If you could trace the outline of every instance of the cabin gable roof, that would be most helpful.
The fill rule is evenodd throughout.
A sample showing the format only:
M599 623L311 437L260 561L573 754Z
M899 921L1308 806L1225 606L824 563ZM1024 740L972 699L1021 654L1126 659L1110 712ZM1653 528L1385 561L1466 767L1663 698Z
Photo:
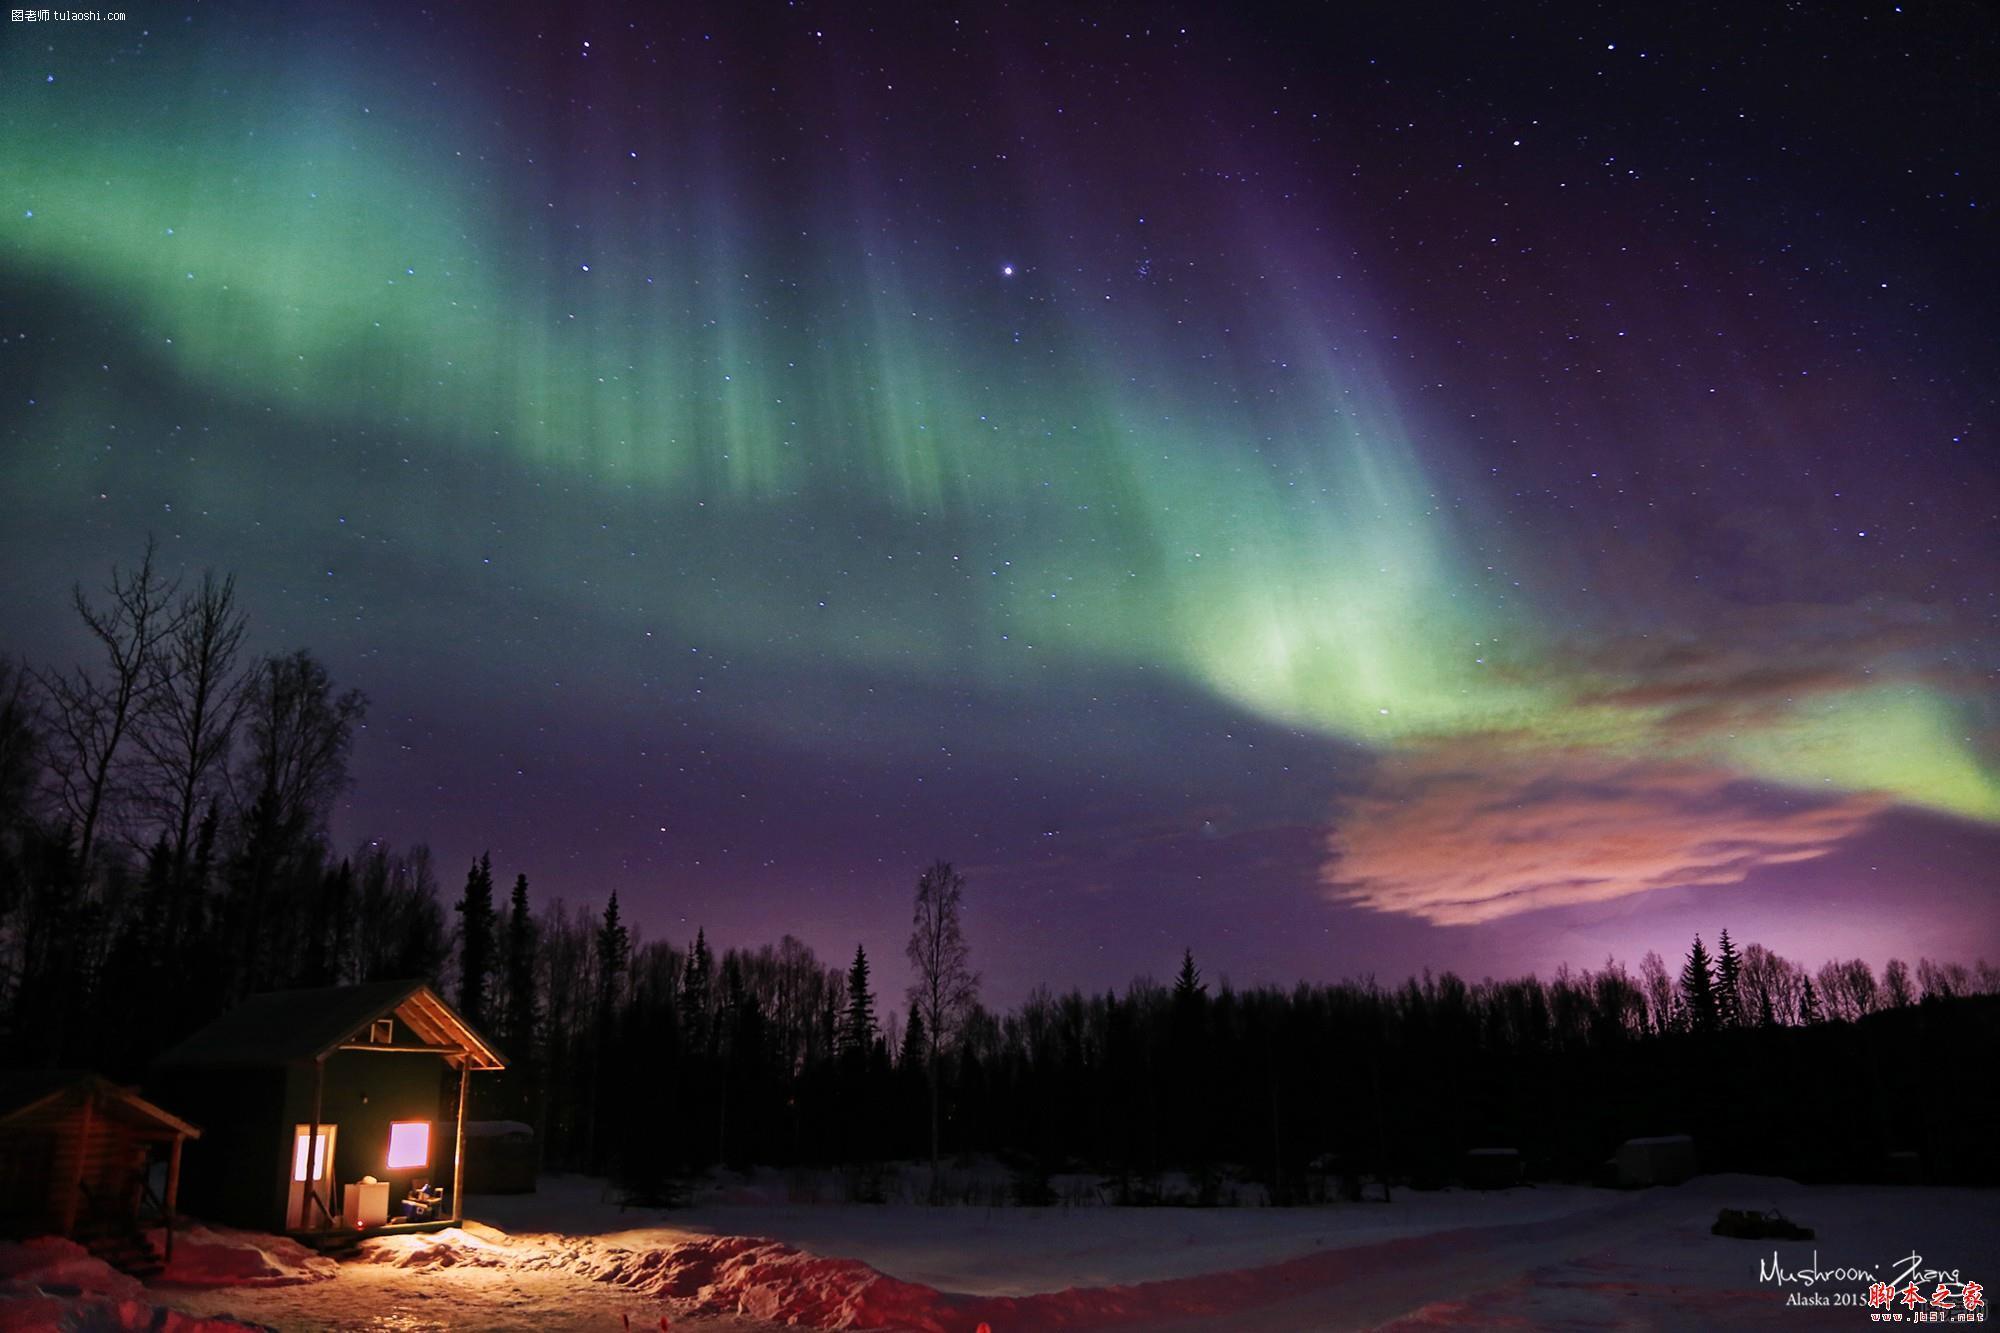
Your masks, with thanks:
M460 1017L428 984L418 981L384 981L347 986L286 990L253 995L161 1056L156 1068L273 1068L326 1058L346 1043L361 1039L374 1021L394 1015L440 1056L463 1056L474 1069L501 1069L506 1065L499 1051Z

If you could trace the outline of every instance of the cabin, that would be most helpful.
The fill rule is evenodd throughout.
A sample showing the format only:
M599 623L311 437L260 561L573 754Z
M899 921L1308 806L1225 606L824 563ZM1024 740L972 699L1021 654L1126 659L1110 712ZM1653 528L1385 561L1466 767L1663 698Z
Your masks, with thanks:
M210 1220L310 1239L436 1229L462 1220L465 1107L471 1073L505 1068L502 1056L426 984L410 981L282 991L253 996L160 1057L147 1087L163 1102L197 1119L206 1131L187 1161L183 1203L189 1212Z
M201 1130L126 1088L87 1072L30 1071L0 1073L0 1235L19 1237L54 1234L81 1240L95 1253L131 1270L159 1271L159 1259L143 1230L153 1224L165 1227L166 1257L170 1258L184 1144L201 1137ZM164 1175L161 1189L155 1190L154 1175Z

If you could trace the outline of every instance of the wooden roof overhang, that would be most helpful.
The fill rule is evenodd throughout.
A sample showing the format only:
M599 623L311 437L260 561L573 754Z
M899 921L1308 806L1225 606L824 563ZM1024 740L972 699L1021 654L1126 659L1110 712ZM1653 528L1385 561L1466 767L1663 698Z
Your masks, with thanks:
M373 1023L373 1017L315 1056L322 1059L338 1050L374 1051L383 1053L428 1054L444 1056L450 1064L484 1070L499 1070L506 1066L503 1057L427 986L419 986L391 1010L420 1040L421 1045L375 1043L360 1039L363 1029Z

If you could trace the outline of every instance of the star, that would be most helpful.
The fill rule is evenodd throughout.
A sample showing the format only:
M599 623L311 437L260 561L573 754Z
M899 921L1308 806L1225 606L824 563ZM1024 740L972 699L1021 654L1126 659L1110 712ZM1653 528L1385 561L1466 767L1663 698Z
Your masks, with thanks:
M1001 276L1010 278L1015 275L1015 267L1010 263L1001 265Z

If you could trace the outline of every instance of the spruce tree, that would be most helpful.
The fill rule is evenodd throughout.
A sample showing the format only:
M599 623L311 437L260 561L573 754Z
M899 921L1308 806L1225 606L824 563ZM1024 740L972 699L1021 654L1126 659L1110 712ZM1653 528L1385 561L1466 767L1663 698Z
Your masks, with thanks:
M1768 985L1760 983L1758 988L1760 1007L1760 1026L1766 1029L1776 1027L1776 1020L1770 996Z
M485 1027L487 1015L488 983L493 970L496 916L494 906L490 854L484 854L470 869L463 897L454 907L461 917L460 964L458 999L460 1014L476 1029Z
M504 1042L511 1061L518 1066L531 1060L539 1017L536 978L538 946L536 926L529 906L527 877L523 873L517 877L512 893L506 928L504 975Z
M621 922L616 891L612 892L592 944L597 968L594 1039L591 1043L591 1103L588 1114L587 1155L594 1169L601 1169L607 1159L607 1145L622 1127L622 1109L612 1091L620 1066L619 1053L615 1048L617 1007L629 961L629 933Z
M1698 1033L1708 1033L1716 1030L1718 1023L1716 988L1710 957L1698 934L1694 940L1680 979L1689 1030Z
M1720 932L1717 959L1717 1014L1721 1027L1730 1028L1742 1026L1741 997L1741 960L1725 928Z
M319 978L314 984L339 984L349 978L355 942L355 889L353 869L349 860L343 858L339 865L326 872L322 880L319 918L315 934L315 972Z
M1205 995L1206 989L1192 955L1191 948L1185 948L1183 962L1173 989L1173 995L1177 1004L1186 1005Z
M617 895L615 890L610 896L595 938L595 950L598 974L597 1015L601 1032L609 1029L614 1008L622 987L622 981L629 959L629 933L621 922Z
M1190 948L1184 948L1182 964L1171 990L1166 1059L1172 1082L1162 1105L1166 1116L1167 1150L1197 1168L1200 1193L1210 1192L1204 1124L1212 1118L1209 1081L1200 1075L1206 1065L1204 1023L1207 992Z
M898 1059L898 1068L905 1070L920 1070L927 1058L928 1044L920 1009L913 1006L904 1033L904 1039Z
M708 1020L712 955L706 943L704 929L698 928L697 937L689 949L683 970L680 1007L683 1025L691 1035L690 1045L697 1051L707 1051L712 1028Z
M183 941L201 941L205 946L212 924L212 905L209 900L221 816L219 803L212 800L198 828L192 858L176 891L185 915L175 926Z
M843 1044L850 1058L856 1061L864 1061L875 1034L877 1025L873 1007L874 999L869 990L869 967L864 948L858 944L854 960L847 974L847 1003L844 1026Z
M1799 1021L1802 1026L1810 1026L1820 1022L1821 1014L1816 992L1809 974L1804 979L1799 1006Z

